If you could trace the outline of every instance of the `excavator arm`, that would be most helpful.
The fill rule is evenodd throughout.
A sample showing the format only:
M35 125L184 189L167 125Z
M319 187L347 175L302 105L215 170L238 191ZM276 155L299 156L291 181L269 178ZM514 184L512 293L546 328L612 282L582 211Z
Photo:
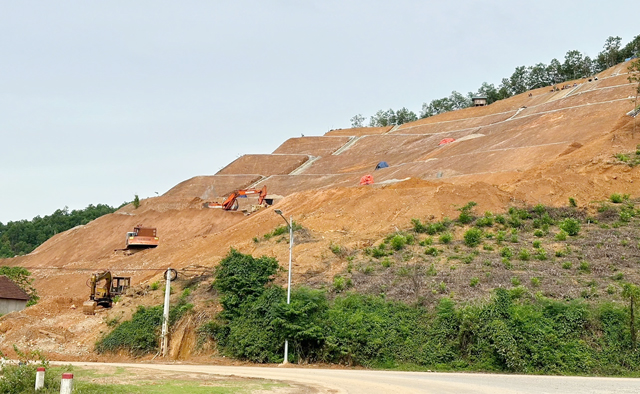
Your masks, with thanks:
M252 195L259 195L258 204L262 205L267 195L267 187L264 185L262 189L244 189L236 190L229 195L224 201L223 203L205 203L204 206L208 208L221 208L227 211L234 211L238 209L237 198Z

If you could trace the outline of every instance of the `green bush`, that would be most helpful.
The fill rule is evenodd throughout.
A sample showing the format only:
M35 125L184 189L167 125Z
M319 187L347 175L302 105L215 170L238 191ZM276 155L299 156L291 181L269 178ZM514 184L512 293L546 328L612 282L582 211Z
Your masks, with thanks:
M460 213L458 220L461 224L467 224L472 222L475 218L472 212L473 208L478 204L472 201L470 202L469 202L464 206L458 209Z
M341 257L345 255L346 254L346 250L342 246L338 244L334 244L332 241L329 246L331 252L337 256Z
M578 268L580 272L585 273L590 273L591 271L590 265L588 262L584 261L583 261L581 262L580 263L579 268Z
M577 207L577 203L575 199L576 198L570 197L569 198L569 205L572 207Z
M404 248L407 244L407 238L401 234L396 234L391 238L390 242L391 248L397 251L404 249Z
M425 249L425 254L429 255L434 256L434 257L439 255L439 250L434 247L429 247Z
M387 256L393 253L390 253L392 252L386 250L386 247L384 243L382 243L376 248L371 249L371 253L372 257L377 258L379 258Z
M473 277L472 279L471 277L470 283L470 287L476 287L479 283L479 278L477 277Z
M126 350L136 357L157 350L158 344L158 331L162 323L163 306L147 307L139 306L131 319L120 324L110 333L105 336L96 343L96 351L99 353L114 353L120 350Z
M442 232L445 231L448 226L443 222L434 222L436 223L431 223L426 226L426 233L430 235L434 235Z
M529 261L531 256L529 250L525 248L522 249L521 248L518 254L518 258L523 261Z
M503 247L500 251L500 253L501 257L509 259L513 256L513 251L508 247Z
M555 239L558 241L566 241L567 237L568 234L563 230L562 230L555 235Z
M613 203L617 203L615 204L621 203L628 199L629 199L629 195L624 195L617 193L612 193L610 197L610 201Z
M13 348L17 357L18 364L4 363L5 358L1 351L0 356L2 360L0 363L0 393L7 394L14 394L35 393L34 386L37 368L42 366L49 371L49 362L45 356L38 350L21 351L14 343ZM37 393L51 394L60 392L60 382L59 377L51 373L45 374L44 387Z
M563 262L562 267L564 269L571 269L572 267L572 263L568 261L564 261L566 262Z
M465 232L463 237L464 239L464 243L469 247L474 247L479 245L482 241L483 234L482 230L481 230L477 228L471 228Z
M213 286L220 294L220 301L224 309L224 313L227 317L234 314L241 305L259 297L265 291L265 286L273 280L273 276L277 271L279 267L278 262L274 258L263 256L260 258L255 258L250 255L245 255L232 248L227 255L215 269L215 279Z
M439 242L443 244L450 244L453 239L453 234L449 232L444 232L446 233L441 234L439 238Z
M514 276L514 277L511 278L511 282L513 286L519 286L520 284L521 283L519 278Z
M413 225L413 230L417 233L426 233L427 231L427 226L424 225L420 220L421 219L413 218L412 217L411 221Z
M433 238L429 237L426 237L426 238L420 241L419 244L421 246L429 246L433 244Z
M579 232L581 227L579 221L575 219L571 218L567 218L560 222L559 227L570 236L574 236L578 235Z
M548 258L548 256L546 250L542 248L538 248L535 253L534 255L535 259L540 260L547 260Z
M481 227L489 227L493 226L494 222L494 218L492 213L488 211L486 212L485 212L484 216L477 219L475 223L476 226Z

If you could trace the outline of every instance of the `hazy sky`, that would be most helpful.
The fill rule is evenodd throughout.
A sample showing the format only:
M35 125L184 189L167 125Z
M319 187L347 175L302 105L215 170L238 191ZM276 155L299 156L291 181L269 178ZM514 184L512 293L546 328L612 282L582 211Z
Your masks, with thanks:
M563 59L566 51L576 49L594 58L608 36L621 36L625 44L638 35L637 0L605 4L601 1L372 1L158 1L0 1L0 222L43 216L67 205L72 210L99 203L118 205L138 194L141 198L154 196L193 176L213 174L243 153L269 153L287 139L304 135L321 135L333 128L349 127L349 118L358 113L368 116L381 109L406 107L418 113L423 102L449 95L453 89L464 93L476 90L483 81L497 84L517 66Z

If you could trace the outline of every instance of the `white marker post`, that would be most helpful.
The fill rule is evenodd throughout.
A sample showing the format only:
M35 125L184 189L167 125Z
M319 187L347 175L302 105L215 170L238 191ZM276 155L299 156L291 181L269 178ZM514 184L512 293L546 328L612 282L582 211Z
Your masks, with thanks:
M72 393L73 383L73 374L71 373L63 373L61 383L60 394L70 394Z
M36 391L43 388L44 387L45 369L44 367L38 367L36 372L35 389Z
M171 276L172 268L168 268L166 272L166 285L164 303L163 319L161 336L162 338L162 343L161 347L162 351L162 356L166 357L168 350L168 327L170 304L170 296Z

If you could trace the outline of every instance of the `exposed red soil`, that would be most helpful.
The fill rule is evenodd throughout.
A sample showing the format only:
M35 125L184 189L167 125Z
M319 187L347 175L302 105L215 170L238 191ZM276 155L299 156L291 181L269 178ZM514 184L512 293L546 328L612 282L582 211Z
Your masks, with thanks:
M54 236L31 254L1 261L5 265L19 265L31 268L42 300L38 305L0 318L0 350L5 351L14 343L31 348L40 348L58 358L81 360L101 359L93 353L93 344L108 328L105 321L119 314L129 317L137 305L157 305L161 293L145 290L148 283L159 279L166 267L180 268L182 276L211 270L232 246L244 253L274 256L284 265L289 258L286 242L254 242L284 222L270 207L246 216L241 213L202 208L202 202L225 196L235 189L266 185L271 192L285 197L274 206L307 228L294 247L294 283L328 280L347 263L325 259L332 242L353 249L371 245L390 232L408 227L411 218L456 217L456 209L470 201L478 202L478 213L487 210L499 212L514 204L566 205L569 196L583 204L605 199L613 192L637 194L640 170L614 162L614 153L635 151L640 135L632 135L634 119L625 114L633 107L628 98L633 88L626 83L625 64L600 74L597 82L576 81L579 89L553 92L543 88L486 106L451 112L404 125L390 133L391 127L331 130L325 137L290 138L271 155L244 155L213 176L197 176L179 184L161 196L144 200L137 210L130 205L85 225ZM81 303L89 295L85 284L90 272L105 269L131 277L137 291L112 310L88 318L81 313ZM138 224L157 227L161 246L125 257L113 251L124 246L124 235ZM191 357L195 321L185 325L174 357ZM359 177L370 172L377 182L371 186L358 186ZM202 302L203 318L215 312L215 307ZM453 136L459 141L439 147L440 139ZM389 161L390 168L374 171L377 161ZM307 167L302 167L311 156L319 157ZM352 141L348 136L362 137Z

